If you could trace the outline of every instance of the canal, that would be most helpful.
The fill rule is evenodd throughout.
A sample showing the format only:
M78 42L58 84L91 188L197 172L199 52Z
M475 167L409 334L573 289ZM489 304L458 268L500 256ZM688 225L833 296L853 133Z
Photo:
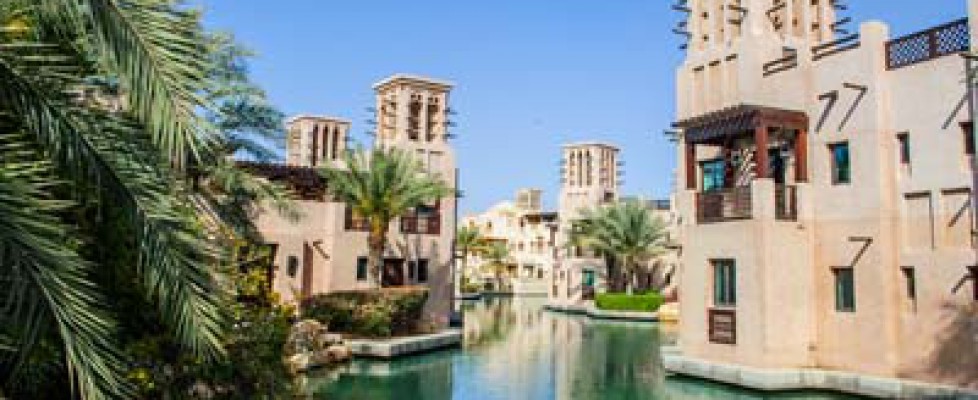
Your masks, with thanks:
M305 380L306 390L316 399L344 400L403 399L515 400L528 399L789 399L842 399L848 397L821 393L801 393L765 394L696 380L667 376L661 364L660 345L674 343L676 333L667 326L659 324L598 321L584 317L564 315L543 310L544 298L492 298L464 304L465 328L465 343L462 348L437 352L389 362L360 360L336 370L316 372Z

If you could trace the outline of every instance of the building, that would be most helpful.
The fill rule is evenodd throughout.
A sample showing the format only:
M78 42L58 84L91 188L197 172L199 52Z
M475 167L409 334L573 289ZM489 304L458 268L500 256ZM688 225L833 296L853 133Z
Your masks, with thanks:
M299 115L286 120L287 146L286 165L292 166L315 167L334 164L340 160L347 147L349 136L350 122L346 120L332 117L319 116Z
M887 24L867 21L851 32L840 1L745 0L734 6L719 0L689 0L674 6L686 15L678 31L688 36L685 61L677 70L680 191L678 195L682 248L680 352L686 359L753 368L757 371L815 368L978 388L978 310L978 273L975 266L973 188L975 152L963 53L973 49L978 31L978 1L968 1L968 18L902 37L891 39ZM919 7L947 6L953 2L921 3Z
M287 185L297 197L297 205L305 217L296 222L285 219L272 210L265 210L257 218L257 225L265 240L276 246L274 288L287 301L294 301L314 294L374 287L368 275L365 222L355 217L343 203L332 201L326 196L326 184L313 167L337 161L346 146L349 123L335 118L300 116L289 120L288 165L243 164L244 168ZM413 76L395 75L375 85L378 124L375 145L403 149L416 154L430 173L440 176L454 188L456 180L456 167L447 129L449 96L453 85L445 82ZM418 209L398 219L391 227L382 280L383 286L426 285L430 290L426 311L433 321L446 325L452 297L452 270L456 199L452 197Z
M561 189L558 204L560 219L558 234L558 268L552 276L552 283L549 292L550 304L557 306L568 306L591 300L598 289L604 287L607 277L605 260L587 251L570 245L570 238L575 222L579 220L583 211L589 210L619 201L619 178L622 164L619 160L620 150L611 144L594 142L583 142L563 146Z
M513 292L546 294L546 287L554 265L556 253L557 213L543 210L542 203L542 191L538 189L522 189L517 192L515 202L505 201L492 207L484 213L463 218L460 225L478 229L482 238L489 243L501 243L507 247L509 254L506 277ZM466 275L471 279L487 283L495 281L495 273L488 264L490 260L479 254L470 254L466 261Z

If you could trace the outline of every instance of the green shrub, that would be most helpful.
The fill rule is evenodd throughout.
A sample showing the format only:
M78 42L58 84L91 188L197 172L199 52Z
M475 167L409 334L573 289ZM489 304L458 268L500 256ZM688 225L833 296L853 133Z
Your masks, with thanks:
M424 315L423 311L427 298L427 290L422 288L389 289L339 292L317 295L303 301L301 309L303 318L315 319L325 324L331 332L343 333L367 337L388 337L418 333L423 326Z
M596 295L596 305L598 309L614 311L629 311L652 312L656 311L664 302L663 296L657 293L652 292L639 295L635 294L631 295L618 293L605 293Z

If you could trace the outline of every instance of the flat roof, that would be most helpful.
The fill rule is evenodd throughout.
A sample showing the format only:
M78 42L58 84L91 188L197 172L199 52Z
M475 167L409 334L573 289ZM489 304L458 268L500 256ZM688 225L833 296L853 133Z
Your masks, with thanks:
M593 141L584 141L582 142L575 142L566 144L561 147L566 148L592 147L602 147L609 148L615 150L621 150L615 145L607 142Z
M400 83L415 84L419 84L423 86L428 86L444 90L448 90L454 87L454 83L448 81L431 78L418 75L398 73L384 79L373 85L373 89L379 90L385 87Z
M299 120L307 119L324 121L337 122L347 124L351 124L350 120L338 117L322 115L299 114L290 117L286 120L286 124L291 124Z

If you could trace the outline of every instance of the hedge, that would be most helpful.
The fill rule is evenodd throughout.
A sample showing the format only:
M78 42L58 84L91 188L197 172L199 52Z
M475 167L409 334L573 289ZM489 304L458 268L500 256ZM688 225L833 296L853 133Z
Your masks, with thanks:
M596 305L598 309L614 311L626 311L655 312L664 302L664 297L657 293L652 292L645 294L635 294L631 295L619 293L605 293L596 295Z
M423 322L424 318L423 309L428 296L427 288L398 288L387 289L338 292L316 295L304 300L301 305L302 318L314 319L325 324L330 332L342 333L365 337L388 337L420 333L424 328Z

